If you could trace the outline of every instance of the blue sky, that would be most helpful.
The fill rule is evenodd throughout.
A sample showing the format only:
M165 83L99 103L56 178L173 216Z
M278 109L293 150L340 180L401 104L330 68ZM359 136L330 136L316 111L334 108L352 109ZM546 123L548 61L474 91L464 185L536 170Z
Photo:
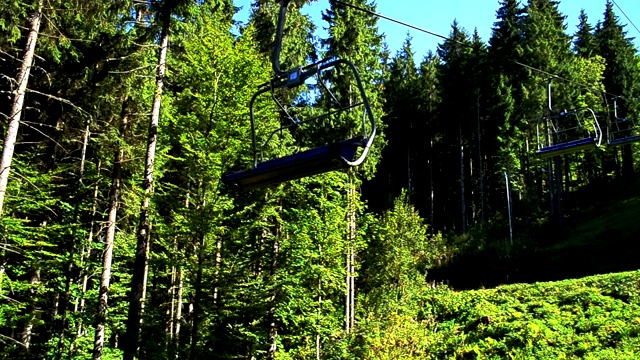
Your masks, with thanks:
M499 5L498 0L377 0L377 12L387 16L441 35L448 36L454 19L470 34L477 29L482 41L487 42L491 34L491 29L496 19L495 15ZM408 33L412 38L412 44L417 60L423 58L429 50L435 51L442 39L437 37L416 31L381 18L378 22L379 31L385 35L385 40L393 56L400 49ZM592 26L602 19L605 8L606 0L560 0L559 7L560 12L566 16L567 33L571 35L575 33L581 8L585 10ZM615 2L639 29L640 27L640 0L615 0ZM319 27L325 27L326 23L321 20L321 12L329 7L328 0L318 0L304 7L303 12L308 13ZM621 12L619 8L614 5L614 10L621 24L628 24L625 28L628 37L635 37L636 49L640 49L640 34ZM246 21L252 0L234 0L234 5L243 8L234 18L240 22Z

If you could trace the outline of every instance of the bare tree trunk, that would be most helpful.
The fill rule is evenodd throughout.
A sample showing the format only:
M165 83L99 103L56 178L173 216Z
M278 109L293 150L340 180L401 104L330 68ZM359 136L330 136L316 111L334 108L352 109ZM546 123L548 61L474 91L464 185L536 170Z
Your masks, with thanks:
M352 244L350 251L350 266L351 264L350 273L350 282L351 280L350 289L350 329L353 330L355 326L355 254L356 256L355 248L355 244ZM355 225L355 218L354 223Z
M178 282L177 299L176 303L177 303L174 322L175 326L174 335L174 343L176 349L179 342L180 331L181 327L182 315L182 305L183 300L182 299L184 283L184 270L181 266L178 273ZM176 350L176 359L178 358L178 354Z
M30 27L21 67L16 80L17 86L11 112L9 118L9 122L3 148L2 156L0 160L0 216L2 216L3 206L7 188L9 174L11 166L22 112L24 104L25 94L32 65L42 16L43 0L39 0L37 10L31 14Z
M557 195L556 197L557 221L556 219L558 225L562 225L563 218L563 214L562 205L563 199L562 201L563 196L562 172L561 160L559 156L554 157L556 187L555 187Z
M350 271L351 267L350 260L351 260L350 253L351 246L349 242L347 242L346 257L346 286L345 309L345 332L349 335L351 328L350 329L351 310L351 306L350 308L351 303L350 299L351 289L351 283L350 278L351 274Z
M175 294L176 288L175 284L177 279L176 266L174 265L171 269L170 283L168 291L169 305L167 311L168 322L165 330L168 342L167 343L167 347L170 347L173 341L173 337L175 312ZM174 248L174 252L178 249Z
M277 341L278 331L276 313L276 309L278 301L277 286L275 286L270 300L270 304L268 312L269 330L268 334L269 342L269 348L267 354L267 359L272 360L276 359L277 347ZM278 223L276 230L277 232L274 241L272 252L273 257L271 265L271 275L272 279L276 279L276 274L278 270L278 259L280 252L279 238L281 234L280 226Z
M95 336L93 354L93 359L97 360L102 358L105 336L105 326L107 314L108 296L111 274L111 265L113 257L113 250L116 226L117 214L121 189L121 175L122 163L124 159L124 149L121 145L114 157L109 209L107 224L107 230L105 240L105 249L103 255L103 268L100 285L98 310L96 316ZM121 137L124 138L128 121L128 117L129 113L127 101L123 104L121 130L120 128Z
M156 147L157 143L157 133L159 124L161 101L163 89L170 32L169 26L171 13L168 9L164 9L160 42L160 49L156 79L156 86L148 132L147 149L145 161L145 170L143 186L144 193L141 205L136 254L132 282L131 295L128 314L127 331L127 344L124 349L123 360L133 360L138 350L141 322L142 321L144 296L146 291L145 287L150 243L151 222L149 216L149 209L150 197L152 190Z
M316 360L321 360L321 348L320 325L320 321L322 313L322 273L320 273L318 277L318 305L316 325L318 327L316 331ZM320 244L318 247L319 261L319 265L322 266L322 247Z
M71 296L71 287L74 277L76 242L77 229L79 228L78 219L83 195L83 192L78 192L76 196L74 208L73 223L74 225L69 246L69 253L67 263L65 288L60 307L59 305L61 317L60 323L57 359L61 359L64 352L64 348L65 332L68 326L67 315L67 311L69 304L69 300ZM90 136L90 123L88 122L84 133L82 145L77 184L79 190L84 187L83 182L86 154L88 143Z
M431 226L428 227L430 228L433 235L435 227L434 225L435 213L435 194L434 192L435 188L433 172L434 165L433 154L434 148L434 144L433 135L431 135L430 138L429 164L430 189L430 198L429 196L430 212L429 219Z
M349 174L350 180L347 197L348 203L347 226L347 238L346 261L346 268L347 272L346 276L347 292L345 307L345 329L346 333L350 333L354 326L355 314L355 250L356 228L355 192L355 186L352 179L353 174Z
M21 335L21 341L23 345L24 352L28 354L30 349L31 341L34 325L36 323L37 315L38 311L33 303L36 292L35 288L40 282L40 269L34 269L31 274L30 278L30 282L31 288L29 291L31 295L31 303L28 309L30 313L30 318L25 326L23 331Z
M99 181L97 181L94 186L93 198L91 216L91 224L89 233L87 237L87 243L86 252L83 248L80 262L83 267L81 270L82 277L81 282L81 293L79 301L77 301L74 310L75 313L84 313L85 297L88 285L88 272L84 265L84 260L90 258L91 252L91 243L93 239L95 227L95 215L97 211L99 188ZM83 325L81 317L79 317L77 323L77 336L81 336L83 332ZM101 163L99 160L97 167L97 172L100 173Z
M465 194L465 183L466 179L465 177L464 154L464 144L462 130L462 126L459 122L459 131L460 171L460 189L461 211L462 227L461 229L464 234L467 230L467 220Z
M203 270L205 241L205 236L202 234L198 251L198 267L196 276L194 302L193 321L191 331L191 340L192 338L190 353L190 359L193 360L197 359L197 355L198 349L197 344L199 340L199 321L202 292L202 282Z
M218 239L216 243L216 260L215 267L216 265L215 274L215 284L213 297L214 305L217 305L219 298L219 289L220 275L220 271L222 263L222 248L223 244L222 239Z
M482 151L482 137L480 119L480 96L478 93L476 101L477 117L477 127L478 149L478 155L479 177L480 206L481 222L481 227L483 227L485 223L485 202L484 179L484 167Z

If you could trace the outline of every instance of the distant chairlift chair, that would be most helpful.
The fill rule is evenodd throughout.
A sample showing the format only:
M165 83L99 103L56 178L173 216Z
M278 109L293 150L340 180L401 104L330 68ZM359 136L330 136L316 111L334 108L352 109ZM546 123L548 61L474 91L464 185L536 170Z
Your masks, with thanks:
M539 119L536 125L537 149L536 154L542 158L548 158L598 147L601 145L602 137L602 132L593 109L586 108L569 111L554 111L551 105L551 83L549 83L548 90L548 106L550 114Z
M614 119L609 118L607 130L607 141L609 146L620 146L640 141L640 135L637 134L637 129L633 119L626 117L622 118L618 117L617 108L617 96L614 100Z
M239 190L255 189L305 177L360 165L365 160L376 134L376 123L359 74L353 63L342 59L335 59L324 60L285 72L280 70L279 59L286 8L289 1L284 0L281 5L276 38L276 43L272 61L276 77L269 82L261 85L252 98L250 104L250 112L253 152L253 167L246 170L225 173L222 178L223 183ZM356 107L362 110L362 131L358 136L317 147L282 157L264 160L264 149L275 134L309 122L327 118L337 119L339 114L349 111L355 111ZM303 85L306 81L314 76L317 80L319 91L327 95L332 106L322 114L301 119L291 114L278 100L274 92L275 89L292 88ZM256 134L255 113L254 107L258 96L269 92L287 123L267 135L265 140L259 144ZM337 68L353 74L360 98L348 104L341 104L323 78L323 73Z

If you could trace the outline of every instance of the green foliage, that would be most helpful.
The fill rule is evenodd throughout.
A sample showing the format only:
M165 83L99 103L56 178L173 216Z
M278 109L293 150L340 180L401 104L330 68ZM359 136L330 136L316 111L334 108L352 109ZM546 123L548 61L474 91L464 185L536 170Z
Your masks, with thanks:
M456 292L441 286L423 291L418 303L423 308L418 315L405 317L392 314L384 328L385 332L374 332L366 358L414 358L435 359L458 358L560 358L572 359L576 358L607 359L612 357L630 359L640 348L638 337L640 333L640 289L637 285L640 273L630 272L557 282L503 286L496 289Z
M170 19L171 45L162 103L151 210L153 226L140 358L230 358L329 359L553 358L631 358L640 348L639 273L618 274L546 284L504 286L496 289L459 292L426 281L444 273L443 262L474 264L463 276L470 283L518 262L520 280L547 275L571 253L599 272L612 264L602 259L635 234L636 211L614 212L638 208L637 198L595 210L605 214L580 225L587 204L575 205L564 217L570 228L555 228L545 222L550 180L541 170L546 164L530 155L535 147L531 121L546 112L549 75L517 64L525 63L570 80L553 79L553 106L570 109L588 106L605 120L611 99L602 100L602 91L623 95L618 104L621 116L637 115L640 60L608 2L602 22L593 30L582 12L573 51L556 0L500 1L493 33L487 44L454 21L450 38L418 62L410 40L391 58L373 16L333 2L323 16L329 37L314 38L311 17L299 13L307 1L290 1L282 55L282 68L306 64L320 56L352 60L360 72L378 124L379 135L367 162L355 173L331 172L260 190L237 193L219 183L223 172L252 168L253 158L248 105L258 86L272 78L270 60L278 3L272 0L255 0L250 21L237 38L232 32L233 1L47 1L4 210L0 222L0 358L86 359L92 351L107 214L112 205L109 195L114 169L121 165L122 192L118 204L104 359L122 357L140 202L149 110L154 95L159 27ZM619 151L567 155L562 168L563 199L568 205L585 197L586 186L610 186L620 172ZM29 19L39 1L10 1L0 8L0 93L11 94ZM334 141L360 128L362 114L343 116L302 131L278 131L264 151L270 159ZM276 96L306 114L316 114L331 101L301 87ZM281 117L268 93L256 101L257 136L261 141L281 124ZM347 262L355 266L356 327L345 331ZM354 78L340 67L326 78L341 100L353 98ZM517 243L508 245L504 171L511 175ZM356 238L346 235L352 208L356 208ZM632 167L637 154L625 147L623 161ZM614 261L634 265L633 250ZM375 11L375 4L359 0L350 3ZM559 242L550 241L549 230L566 236ZM6 117L9 104L2 102L0 112ZM361 185L363 194L348 195Z

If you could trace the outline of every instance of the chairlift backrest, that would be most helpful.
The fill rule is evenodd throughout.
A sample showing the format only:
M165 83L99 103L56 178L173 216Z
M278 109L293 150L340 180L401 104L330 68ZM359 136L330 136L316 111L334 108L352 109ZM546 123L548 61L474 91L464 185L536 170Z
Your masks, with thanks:
M578 152L583 150L600 146L602 139L602 132L595 114L591 108L584 108L567 111L567 110L558 111L553 109L551 102L551 84L549 81L548 90L548 114L538 119L536 123L536 137L538 146L536 154L543 158L545 158Z
M607 141L609 146L619 146L640 141L640 135L637 134L635 122L629 117L619 117L617 109L617 97L613 98L614 104L614 114L613 118L609 117L607 132Z

